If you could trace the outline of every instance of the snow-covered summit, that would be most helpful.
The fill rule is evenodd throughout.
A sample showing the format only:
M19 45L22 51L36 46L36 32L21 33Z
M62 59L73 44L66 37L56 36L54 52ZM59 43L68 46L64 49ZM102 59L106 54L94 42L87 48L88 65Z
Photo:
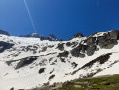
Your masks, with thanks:
M42 41L38 38L34 38L16 37L12 36L0 35L0 90L9 90L13 87L15 90L22 89L30 89L35 87L39 87L45 84L51 84L60 82L64 82L68 80L72 80L81 77L79 78L88 77L93 77L102 75L113 74L119 74L119 69L118 71L119 65L119 31L115 30L107 32L99 32L86 37L76 37L68 41L54 41L44 40Z
M54 41L58 41L60 40L56 38L55 35L51 34L48 36L39 35L38 33L30 33L32 34L24 35L19 36L22 37L29 37L38 38L43 41L44 40Z

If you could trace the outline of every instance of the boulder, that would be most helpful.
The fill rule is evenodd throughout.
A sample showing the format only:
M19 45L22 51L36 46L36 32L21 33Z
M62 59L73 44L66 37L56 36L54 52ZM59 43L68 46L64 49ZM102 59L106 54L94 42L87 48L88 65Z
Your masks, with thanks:
M44 73L45 69L46 68L42 68L39 70L39 74L40 74Z
M94 45L96 41L96 37L89 37L86 42L87 44L88 45L94 44L92 45Z
M85 56L85 54L81 54L80 52L79 57L84 58Z
M9 49L13 47L14 45L14 44L1 41L0 42L0 53L4 52L6 49Z
M72 56L79 57L80 52L82 48L81 47L80 45L75 48L71 50L71 52Z

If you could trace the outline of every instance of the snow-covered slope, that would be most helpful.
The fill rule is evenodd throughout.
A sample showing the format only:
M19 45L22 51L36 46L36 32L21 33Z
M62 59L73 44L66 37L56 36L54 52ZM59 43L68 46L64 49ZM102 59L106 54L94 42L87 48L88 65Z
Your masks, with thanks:
M29 89L42 86L42 85L47 84L51 84L60 82L64 82L68 80L72 80L81 77L93 77L102 75L113 74L119 74L119 69L118 71L119 65L119 40L118 42L119 36L119 31L113 30L115 31L105 32L101 32L94 34L91 35L87 37L82 37L78 38L78 37L71 39L73 40L65 41L40 41L40 39L36 38L30 38L16 37L10 36L0 35L0 90L10 90L13 86L15 90L20 89Z

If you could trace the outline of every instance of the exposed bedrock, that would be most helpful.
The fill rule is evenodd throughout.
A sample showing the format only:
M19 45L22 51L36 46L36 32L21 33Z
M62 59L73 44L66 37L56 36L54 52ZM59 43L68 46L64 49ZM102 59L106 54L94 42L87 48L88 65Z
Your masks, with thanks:
M114 30L109 32L102 34L104 35L97 35L97 36L94 34L89 36L84 40L82 41L86 44L84 45L79 43L79 45L74 48L70 51L72 55L72 56L77 57L81 57L81 58L85 57L85 53L86 54L89 56L93 55L95 52L95 51L99 50L98 45L100 48L109 49L110 49L114 47L114 44L115 46L118 42L117 41L119 38L119 31L118 30ZM69 46L72 44L68 43L65 45Z

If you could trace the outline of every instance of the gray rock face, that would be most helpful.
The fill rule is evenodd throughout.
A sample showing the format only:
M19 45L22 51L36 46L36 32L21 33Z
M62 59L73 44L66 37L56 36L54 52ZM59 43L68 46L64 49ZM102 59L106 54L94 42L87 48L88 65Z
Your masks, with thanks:
M97 38L98 45L102 48L109 49L113 47L113 46L117 44L118 36L119 31L110 31L112 32L108 32L107 34L104 34L104 36L98 37Z
M68 57L69 52L67 51L62 52L64 53L59 53L58 57Z
M9 43L1 41L0 42L0 53L4 52L7 48L8 49L12 48L13 45L14 47L14 44Z
M118 30L114 30L110 32L109 32L111 39L117 40L118 38L119 40L119 31Z
M63 49L64 51L64 44L63 43L59 43L57 47L58 49L62 51Z
M71 50L71 52L72 56L79 57L79 56L81 49L81 45L80 45L75 48Z
M7 32L2 30L0 30L0 34L6 35L9 36L11 35Z
M96 50L96 46L95 45L93 46L88 46L87 49L87 55L89 56L93 55Z
M93 35L95 35L95 34L88 36L86 40L85 38L84 42L87 44L85 45L79 44L79 45L71 50L71 52L72 56L77 57L85 57L85 55L83 55L83 54L87 54L89 56L93 55L95 51L99 50L100 49L96 47L99 46L101 47L99 48L109 49L113 48L115 44L116 45L117 44L117 40L119 40L119 31L118 30L115 30L105 33L101 36L94 37ZM69 43L68 45L70 46ZM77 34L76 36L78 36ZM84 53L82 54L80 53Z
M20 60L15 69L19 69L20 68L30 64L38 58L38 56L30 56L32 57L28 57L21 59Z
M73 38L75 38L80 37L78 38L83 37L83 34L82 33L78 33L74 35Z

